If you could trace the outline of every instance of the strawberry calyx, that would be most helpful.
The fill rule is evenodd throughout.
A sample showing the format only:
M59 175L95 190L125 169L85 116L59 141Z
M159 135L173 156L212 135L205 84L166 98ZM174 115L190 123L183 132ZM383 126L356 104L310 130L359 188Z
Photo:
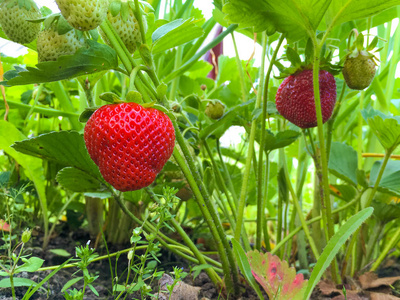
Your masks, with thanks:
M375 64L380 60L371 52L379 52L383 47L375 49L380 38L376 35L373 39L365 48L364 45L364 41L365 39L363 34L358 32L355 28L349 33L347 54L343 58L341 61L342 64L347 58L355 58L361 55L363 57L372 59ZM353 35L354 37L353 42L351 42Z
M309 39L303 52L304 59L302 60L298 50L291 47L286 47L286 54L281 58L287 60L292 64L288 67L286 67L277 60L274 62L275 66L279 69L280 75L274 78L281 79L286 78L286 77L300 73L306 70L313 70L313 46L310 38ZM325 43L321 50L321 55L319 69L327 71L333 75L336 75L340 73L342 67L340 65L331 63L333 56L333 49L328 48Z
M126 100L120 99L115 93L109 92L102 93L99 97L102 100L110 104L132 103L136 103L147 109L148 108L153 108L161 111L171 117L170 111L163 106L156 104L158 102L154 101L147 103L143 103L142 95L136 91L129 91L126 96ZM79 117L79 122L86 123L94 112L104 105L98 106L88 107L83 111Z
M124 22L128 22L129 10L131 10L135 13L135 5L134 1L130 0L112 0L110 4L109 10L113 17L115 17L119 14L121 14L121 18ZM148 3L143 1L139 1L140 6L139 4L142 14L145 14L144 10L144 6L151 8L152 12L154 10L151 5L148 5Z
M13 0L8 3L6 7L9 8L13 7L14 5L18 4L19 8L22 9L26 9L27 11L31 10L32 7L36 8L38 11L38 8L36 4L33 0Z
M61 14L62 13L55 13L50 15L44 19L44 26L45 30L52 29L56 31L59 35L63 35L74 29Z

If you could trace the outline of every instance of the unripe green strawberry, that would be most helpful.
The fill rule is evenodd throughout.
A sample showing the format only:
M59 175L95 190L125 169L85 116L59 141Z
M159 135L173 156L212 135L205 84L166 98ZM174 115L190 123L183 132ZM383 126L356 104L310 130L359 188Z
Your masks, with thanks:
M174 149L175 137L175 132L171 121L166 114L153 108L145 108L136 103L128 102L129 103L112 104L103 106L94 112L85 126L84 135L85 143L90 156L98 167L105 180L119 191L131 191L143 188L151 184L170 157Z
M376 71L376 64L373 59L373 55L372 55L365 51L358 51L353 55L347 56L342 71L345 80L347 85L352 89L357 90L362 90L368 87L371 83L375 75Z
M14 0L4 0L1 2L0 0L0 24L2 29L9 39L17 43L26 44L31 42L36 39L41 27L41 23L35 23L27 21L28 20L38 19L42 17L36 5L33 1L29 0L20 1Z
M133 53L136 49L136 43L141 43L141 37L139 25L133 11L130 7L125 9L127 10L126 14L126 20L124 20L120 12L114 16L110 10L107 14L107 18L112 25L114 29L121 39L130 53ZM109 41L102 30L100 30L100 34L105 42L110 45Z
M223 115L225 110L225 106L218 100L213 100L209 102L208 103L205 112L206 115L212 119L216 120L221 118Z
M83 31L88 31L96 28L105 20L108 8L108 1L106 0L55 0L63 16L73 28Z
M61 35L53 28L49 28L40 32L37 41L37 46L38 58L39 62L52 61L56 61L60 56L65 55L71 55L75 53L78 49L84 46L84 42L78 39L76 35L74 30L69 31L65 34Z
M276 107L279 113L287 120L302 128L309 128L317 126L317 122L313 86L313 70L303 70L301 72L291 75L284 80L279 87L276 96ZM324 70L319 70L319 83L323 122L326 122L331 117L336 101L336 83L332 74Z

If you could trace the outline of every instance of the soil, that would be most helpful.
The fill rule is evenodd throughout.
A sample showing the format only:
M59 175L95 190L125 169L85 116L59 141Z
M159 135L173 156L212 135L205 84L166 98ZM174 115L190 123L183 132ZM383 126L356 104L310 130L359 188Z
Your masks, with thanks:
M72 232L63 229L59 235L51 239L46 251L41 249L42 237L34 237L25 245L26 253L44 260L43 267L62 264L67 258L53 254L50 249L63 249L75 256L75 246L80 245L85 245L90 239L89 234L82 230ZM100 276L92 283L99 295L98 297L87 287L84 299L90 300L93 299L102 300L115 298L112 294L112 290L110 266L108 259L99 261L89 264L89 273ZM83 276L77 267L62 269L47 281L43 286L45 290L41 289L32 296L31 299L43 299L63 300L65 299L61 291L63 287L68 281L77 276ZM208 300L219 299L227 299L226 295L222 295L216 288L205 272L201 272L194 280L190 274L183 281L192 286L201 288L198 299ZM163 270L167 273L172 272L172 267L176 266L184 268L184 271L189 272L187 263L179 257L164 251L160 258L162 264L158 266L158 270ZM16 277L28 278L38 283L47 276L52 271L43 271L34 273L22 272L17 274ZM117 268L120 278L126 279L126 270L128 263L127 254L122 254L117 261ZM241 299L259 299L250 287L250 289L245 289L244 282L241 288L243 292ZM0 300L12 300L11 288L0 288ZM108 245L108 250L110 254L130 247L130 244L117 246L113 245ZM25 287L15 287L17 300L22 299L27 290ZM106 255L107 253L104 246L96 249L96 253L100 255ZM83 288L83 281L80 281L71 287L78 289ZM140 294L129 295L126 299L141 299ZM157 282L152 283L154 294L159 290ZM111 262L114 268L116 263L116 259L112 257ZM265 295L266 300L269 298Z
M64 228L58 228L60 233L51 239L47 251L41 249L42 237L33 237L26 247L27 252L44 260L43 267L62 264L67 258L51 253L50 249L63 249L75 256L75 246L84 245L90 240L89 234L82 230L74 231ZM100 276L92 283L100 296L96 296L90 289L86 289L84 299L114 299L112 292L110 262L106 259L89 264L89 273ZM44 284L44 290L40 290L30 299L48 299L61 300L65 299L61 291L63 287L70 279L83 274L76 267L63 269L57 273ZM198 299L204 300L225 299L234 299L222 294L213 284L205 272L201 272L194 280L190 274L183 280L188 285L201 288ZM184 260L168 252L164 251L159 259L162 263L158 266L158 270L163 270L168 274L174 266L180 267L189 273L188 265ZM329 282L328 290L332 289L332 293L323 292L317 287L310 299L319 300L345 300L344 296L340 294L342 287ZM389 277L400 276L400 258L387 261L383 269L378 270L377 275L381 277ZM115 271L115 263L120 280L126 279L126 270L128 263L127 254L122 254L118 259L112 258L111 262ZM17 277L28 278L38 283L52 271L30 273L24 272L17 274ZM252 289L246 287L243 280L241 287L242 295L240 299L259 299ZM386 299L400 299L400 281L397 281L394 289L386 289L385 295L392 298ZM371 291L358 291L348 296L348 299L374 299L370 295ZM0 300L12 300L11 289L0 288ZM117 246L108 244L109 253L115 252L129 248L130 244ZM22 299L28 288L16 287L16 293L17 299ZM97 255L107 255L106 250L104 246L96 248ZM159 291L158 282L152 282L153 294ZM81 290L84 281L80 281L71 287ZM126 299L141 299L140 294L129 295ZM388 287L382 287L382 292ZM268 296L264 294L265 299L268 300ZM346 289L350 287L345 285Z

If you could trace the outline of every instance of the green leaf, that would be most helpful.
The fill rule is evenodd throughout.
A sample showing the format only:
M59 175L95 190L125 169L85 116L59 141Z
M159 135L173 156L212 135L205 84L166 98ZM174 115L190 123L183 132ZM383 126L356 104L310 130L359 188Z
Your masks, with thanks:
M98 168L90 158L85 146L84 140L82 135L75 131L61 131L59 132L53 132L45 134L29 139L20 142L16 142L12 147L16 150L23 153L44 159L55 161L61 165L74 167L89 174L94 176L96 178L102 178Z
M76 283L82 279L84 278L82 277L76 277L78 278L74 278L70 280L66 283L64 285L61 291L61 293L63 293L69 288Z
M37 68L27 67L26 70L19 67L14 70L6 72L3 77L8 80L1 82L1 84L10 86L32 84L56 81L73 78L79 76L112 69L118 67L118 59L115 50L106 45L89 40L86 41L88 46L79 49L75 54L66 56L61 56L57 61L43 62L36 65Z
M382 178L379 184L379 191L393 194L400 195L400 161L395 161L389 160L383 173ZM377 176L382 165L382 161L376 161L373 165L371 169L370 176L370 185L372 186L375 184Z
M331 147L329 163L328 167L330 171L336 176L344 180L353 185L357 185L357 166L358 164L357 153L352 147L342 143L334 142Z
M152 52L153 54L161 52L177 46L185 44L203 35L203 29L195 24L200 20L189 19L185 21L181 19L179 19L171 22L162 26L155 30L152 36L153 43Z
M269 152L276 149L283 148L291 144L297 140L297 139L301 134L302 133L292 130L286 130L284 131L280 131L275 136L272 132L268 131L265 137L264 150L268 152ZM256 140L260 138L259 134L256 138Z
M98 178L94 177L86 172L78 169L74 167L66 167L59 171L55 179L64 187L74 192L101 192L106 188Z
M369 207L361 211L355 215L349 218L349 220L343 225L340 228L336 233L329 241L324 249L313 270L306 289L303 299L309 299L314 288L319 281L322 275L330 264L340 249L344 244L351 234L355 232L361 225L364 221L370 217L373 212L373 208Z
M71 261L72 258L71 258L67 260L60 265L59 265L57 269L54 270L49 274L39 283L30 291L25 294L23 300L29 300L32 295L40 288L42 288L42 285L47 282L48 282L51 277L52 277L67 264Z
M342 199L348 202L355 198L357 192L354 186L348 185L332 185L331 188L331 194L333 191L333 194Z
M192 268L192 271L194 271L192 277L193 275L193 280L195 280L195 278L199 275L201 271L208 268L212 268L212 266L208 264L200 264L202 265L198 265Z
M256 282L252 273L250 265L247 257L246 254L239 243L235 239L231 239L234 254L240 270L248 283L254 290L257 294L261 300L265 300Z
M30 258L25 260L23 264L15 269L15 273L26 272L34 272L38 270L42 265L44 262L44 260L37 257L30 257Z
M333 0L328 10L326 15L327 23L331 24L334 19L336 25L346 22L369 17L379 13L385 10L400 4L400 0L376 0L372 1L358 0Z
M310 30L315 31L320 23L332 0L304 0L300 1L286 0L275 1L267 0L231 0L223 7L223 11L228 15L228 19L233 23L238 23L239 25L249 27L254 26L257 32L267 30L268 34L274 33L273 28L282 33L286 33L287 38L292 41L296 41L304 37Z
M261 32L266 30L269 35L273 34L276 30L274 25L271 21L268 16L268 9L266 1L252 0L231 0L225 4L222 11L227 14L227 17L230 22L239 24L242 27L254 27L255 32Z
M400 143L400 118L386 115L379 111L372 109L361 111L364 118L368 123L371 129L377 137L382 146L387 150L396 148Z
M37 283L29 279L25 278L14 277L13 280L14 287L25 287L36 286L37 284ZM11 286L10 280L9 278L5 278L0 281L0 288L10 288Z
M378 201L374 200L372 203L372 207L374 208L374 216L378 218L381 222L387 223L393 220L400 218L400 203L394 204L396 203L385 203ZM384 195L386 194L381 194Z
M42 161L36 158L22 154L13 149L11 145L17 141L21 141L27 138L11 123L0 119L0 148L18 162L24 169L26 175L34 184L40 200L41 204L42 214L47 215L47 202L46 197L45 186L46 186L43 174L44 172L42 164Z
M50 249L49 251L54 254L58 256L67 257L71 257L71 254L67 251L64 249Z

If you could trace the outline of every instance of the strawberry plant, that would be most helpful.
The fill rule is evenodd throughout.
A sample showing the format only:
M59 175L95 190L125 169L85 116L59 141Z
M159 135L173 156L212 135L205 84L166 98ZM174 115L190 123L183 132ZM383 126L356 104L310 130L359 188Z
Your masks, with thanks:
M377 271L391 254L399 255L400 229L398 225L400 166L397 161L400 141L400 113L398 67L400 56L399 0L384 1L328 0L318 1L214 0L210 16L196 7L199 1L120 1L56 1L60 12L40 7L30 0L17 1L3 0L0 4L0 37L26 45L29 53L20 57L1 56L0 148L3 154L0 158L0 228L3 235L1 249L12 249L19 243L12 232L37 225L43 249L53 248L54 237L62 230L89 232L93 246L77 246L80 262L68 266L80 269L84 274L65 283L62 293L69 299L82 299L88 292L100 296L101 289L97 287L103 274L91 275L88 265L109 258L111 286L106 289L116 300L128 294L143 298L156 294L150 283L161 276L159 269L177 257L194 270L203 270L224 299L246 298L246 289L253 289L259 298L264 299L259 283L271 299L309 299L322 277L344 287L347 295L358 292L352 285L365 270ZM15 299L14 272L24 267L12 251L7 251L12 265L2 268L8 281L0 289L10 287ZM125 270L121 275L118 259L122 253L129 253ZM49 266L38 265L28 271L58 270L66 265ZM24 293L26 298L41 290L39 284ZM124 249L109 254L108 246L122 247L129 243ZM175 296L175 282L166 288ZM243 57L243 49L251 49L249 57ZM174 265L176 276L183 270ZM83 280L83 288L74 285Z

